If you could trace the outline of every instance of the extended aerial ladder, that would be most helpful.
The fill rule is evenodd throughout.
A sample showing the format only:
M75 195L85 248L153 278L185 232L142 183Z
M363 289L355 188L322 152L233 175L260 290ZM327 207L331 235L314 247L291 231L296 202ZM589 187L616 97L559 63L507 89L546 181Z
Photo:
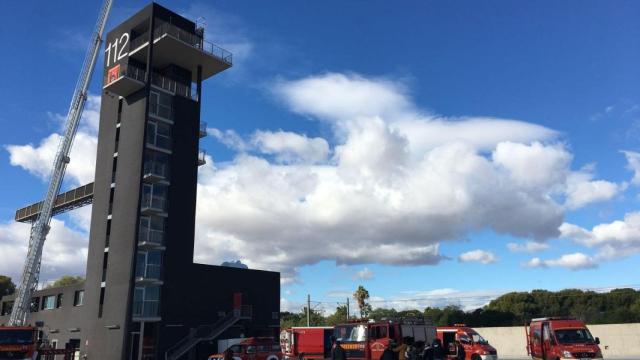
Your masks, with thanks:
M48 187L38 215L30 230L30 237L28 251L9 321L10 325L17 326L25 325L30 309L32 293L36 290L38 282L44 242L49 229L53 210L64 176L66 167L70 160L69 154L86 101L88 88L101 45L103 33L112 4L112 0L104 0L82 67L69 108L63 136L58 147L55 157Z

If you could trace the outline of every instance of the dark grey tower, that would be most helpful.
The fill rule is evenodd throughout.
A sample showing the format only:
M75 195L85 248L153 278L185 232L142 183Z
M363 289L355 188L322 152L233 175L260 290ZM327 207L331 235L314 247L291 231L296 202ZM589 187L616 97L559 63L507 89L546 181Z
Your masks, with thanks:
M243 306L252 305L252 313L234 321L224 330L229 337L241 334L272 335L277 333L279 304L279 273L217 267L193 264L197 169L205 160L199 156L199 139L207 133L200 122L201 82L231 67L231 53L203 40L203 31L192 22L156 4L151 4L109 32L105 40L104 75L98 147L84 305L86 339L81 346L90 359L158 359L193 328L205 324L213 324Z

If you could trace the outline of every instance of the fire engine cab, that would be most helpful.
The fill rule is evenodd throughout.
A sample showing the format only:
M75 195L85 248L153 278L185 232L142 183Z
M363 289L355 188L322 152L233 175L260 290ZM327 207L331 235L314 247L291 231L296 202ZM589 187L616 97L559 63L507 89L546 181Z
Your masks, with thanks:
M466 354L465 359L470 360L498 360L496 349L490 345L482 336L473 329L463 324L454 324L454 326L442 327L437 327L437 336L441 341L444 349L446 353L447 359L457 359L457 348L455 342L457 339L462 345Z
M267 337L251 337L243 340L239 343L231 346L227 349L233 353L233 360L280 360L281 354L281 350L279 345L273 338ZM211 360L224 360L224 352L216 354L210 355L208 359Z
M348 359L380 360L384 350L388 347L391 342L400 345L404 339L410 339L414 342L419 342L430 343L436 338L436 327L425 323L423 319L405 319L397 321L390 320L375 322L361 321L335 326L334 335L344 349Z
M64 360L71 360L75 353L75 349L51 349L47 340L42 338L40 329L44 324L39 322L34 326L6 326L0 325L0 359L31 359L52 358L56 355L64 355Z
M602 355L601 350L598 345L600 343L599 338L593 337L583 322L572 318L561 317L533 318L528 328L524 327L527 339L527 353L535 360L577 359L582 360L602 359Z

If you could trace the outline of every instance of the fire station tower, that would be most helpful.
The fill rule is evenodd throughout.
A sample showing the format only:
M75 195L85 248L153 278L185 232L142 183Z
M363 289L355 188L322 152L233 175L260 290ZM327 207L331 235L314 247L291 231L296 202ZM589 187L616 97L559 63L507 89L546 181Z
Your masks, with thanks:
M157 4L151 4L108 33L104 43L104 76L88 258L83 311L85 320L82 348L90 359L142 359L179 358L191 350L194 344L204 340L212 340L224 333L230 335L275 335L278 327L279 295L279 273L193 264L195 213L198 167L206 161L199 151L199 140L206 135L206 129L200 120L203 81L231 67L232 54L206 41L202 30L193 22Z

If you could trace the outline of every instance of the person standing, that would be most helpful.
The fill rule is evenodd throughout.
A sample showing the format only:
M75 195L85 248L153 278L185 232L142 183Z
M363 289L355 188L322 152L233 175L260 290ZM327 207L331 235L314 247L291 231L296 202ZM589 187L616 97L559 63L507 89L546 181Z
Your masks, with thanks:
M406 339L403 339L402 344L392 349L393 352L398 354L398 360L406 360L406 354L408 346L407 343Z
M457 350L457 360L465 360L466 358L466 353L464 347L461 343L460 341L456 340L455 342Z
M440 339L435 339L433 342L432 346L433 360L444 360L445 358L445 352L442 346Z
M394 349L395 344L392 342L390 342L383 352L380 358L380 360L395 360L395 354L393 349Z

